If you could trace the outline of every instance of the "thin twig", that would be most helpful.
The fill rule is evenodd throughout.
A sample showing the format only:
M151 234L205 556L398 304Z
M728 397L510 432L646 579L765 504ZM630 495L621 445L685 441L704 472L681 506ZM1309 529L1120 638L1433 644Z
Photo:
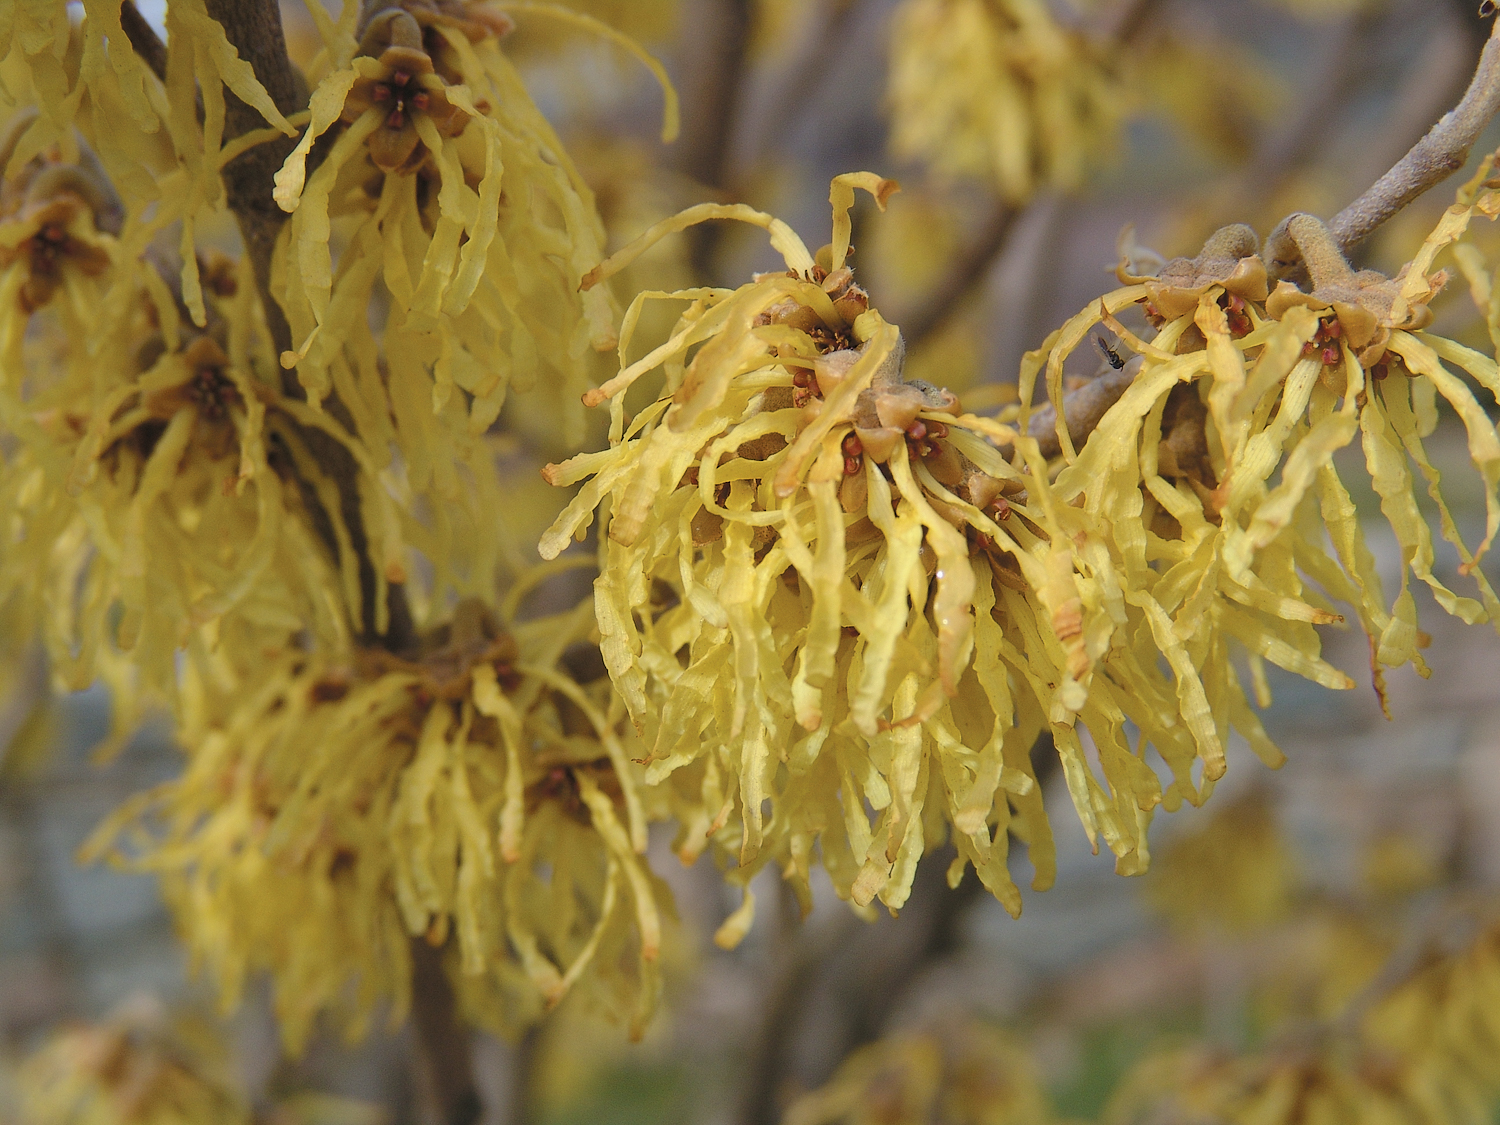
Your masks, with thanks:
M1225 213L1236 215L1274 192L1315 152L1332 125L1345 111L1361 80L1367 76L1366 60L1375 21L1368 12L1344 17L1331 25L1319 44L1316 55L1304 70L1308 81L1297 93L1291 113L1283 117L1279 128L1270 132L1253 156Z
M1107 29L1110 38L1124 45L1137 44L1153 25L1161 9L1165 6L1166 0L1128 0L1114 14L1112 26Z
M413 976L412 1018L424 1088L441 1125L475 1125L484 1114L474 1077L470 1036L457 1014L457 1000L443 963L443 952L420 937L412 940Z
M998 202L975 239L945 274L941 285L926 297L916 309L901 319L902 332L909 348L914 348L944 327L961 306L965 298L978 287L982 287L984 280L1004 250L1021 210Z
M1459 105L1447 115L1368 191L1338 214L1330 224L1336 240L1346 253L1415 199L1462 168L1481 132L1500 109L1500 22L1496 24L1483 50L1474 78Z
M121 25L134 51L162 82L166 81L167 48L154 29L141 14L133 0L123 0L120 13Z
M677 156L679 169L702 184L716 188L726 186L735 121L743 93L742 89L753 14L751 0L718 0L711 24L713 32L712 42L701 44L699 82L691 103L693 109L684 122Z
M247 254L254 268L276 349L291 350L290 330L278 303L269 295L270 262L277 234L287 217L273 199L274 177L296 141L293 137L254 146L224 166L224 176L228 205L239 225ZM206 0L208 14L222 25L229 41L254 68L257 77L283 115L303 109L302 83L287 54L278 5L270 0ZM261 113L225 89L226 110L225 141L266 126ZM284 391L296 397L303 397L293 372L283 375Z
M1486 39L1470 34L1471 28L1446 6L1436 6L1430 17L1431 29L1420 49L1406 66L1405 73L1379 128L1372 131L1368 144L1361 145L1344 171L1349 189L1358 189L1372 183L1430 129L1433 123L1462 97L1481 54ZM1394 11L1380 30L1385 43L1400 34L1409 9ZM1360 65L1369 57L1369 50L1360 52Z
M715 0L712 18L705 20L708 43L695 45L697 86L684 104L688 108L676 154L678 169L699 184L723 194L729 187L733 141L743 99L753 12L752 0ZM691 236L693 265L699 274L708 279L721 224L706 224L695 229Z
M756 1039L750 1050L744 1096L736 1119L740 1125L778 1125L794 1088L813 1088L825 1082L848 1053L883 1034L892 1013L906 998L923 970L958 949L962 923L970 907L986 893L971 869L955 891L946 886L946 869L954 854L946 849L925 857L918 866L911 895L899 918L883 917L870 927L848 917L803 934L788 945L775 985L770 990ZM809 1030L817 1034L817 1051L807 1051Z
M820 26L817 33L806 37L794 58L780 67L786 79L778 83L768 106L758 107L756 113L758 133L753 146L758 158L779 144L784 146L788 139L788 124L816 114L825 89L839 69L831 63L848 45L846 41L856 17L860 14L861 0L823 0Z
M540 1118L536 1101L537 1070L543 1055L543 1023L535 1023L524 1032L512 1051L511 1080L509 1095L508 1114L503 1120L505 1125L534 1125Z

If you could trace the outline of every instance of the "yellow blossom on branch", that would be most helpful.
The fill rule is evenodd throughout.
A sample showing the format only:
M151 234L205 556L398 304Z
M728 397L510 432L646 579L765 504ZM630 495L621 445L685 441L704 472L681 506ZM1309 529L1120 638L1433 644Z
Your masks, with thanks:
M522 1027L576 988L640 1031L657 1001L665 893L643 861L647 820L664 816L663 795L643 789L620 705L609 698L607 680L564 670L589 622L585 614L531 622L507 634L492 611L468 601L406 657L365 649L344 660L287 646L255 653L243 644L202 665L184 689L179 736L188 756L183 776L129 802L95 834L93 855L114 847L129 866L159 872L185 941L232 1007L252 972L270 973L284 1037L298 1051L321 1013L336 1015L357 1036L384 1001L399 1022L411 1001L411 940L443 947L471 1019L500 1030Z
M976 176L993 184L1006 201L1021 204L1041 189L1077 189L1092 166L1112 148L1126 107L1122 88L1103 49L1058 23L1045 0L904 0L892 17L890 97L893 153L901 159L921 159L944 174Z
M283 231L275 286L291 323L295 349L282 357L315 401L349 386L380 350L387 374L361 385L380 397L367 408L374 425L365 440L383 465L390 441L400 448L413 487L450 497L458 491L454 463L483 456L479 438L497 417L509 390L539 387L566 405L564 431L576 442L583 420L576 401L586 386L588 350L613 347L615 311L606 289L579 293L578 280L602 255L604 233L590 193L500 46L509 21L476 5L407 2L367 14L355 44L313 94L310 126L276 178L277 203L294 215ZM328 155L309 178L304 173L312 144L327 130L337 135ZM376 298L377 284L390 292L381 329L372 328L364 311ZM331 246L335 224L344 248L335 267Z
M706 218L737 218L765 228L789 267L737 289L641 295L625 316L622 357L644 302L664 296L689 302L671 337L588 397L611 405L612 448L548 467L553 484L587 481L540 546L553 558L608 504L595 605L606 663L650 750L648 780L658 783L690 765L702 772L708 835L739 854L738 882L772 857L803 892L815 848L840 893L858 903L903 904L919 856L949 832L966 862L1013 913L1021 904L1004 862L1011 832L1028 842L1039 888L1051 882L1051 839L1029 754L1039 734L1050 733L1086 832L1107 842L1125 873L1147 866L1146 827L1156 805L1203 800L1222 773L1229 727L1240 730L1272 764L1281 760L1252 713L1226 654L1232 636L1333 687L1349 681L1317 658L1312 622L1336 619L1251 574L1236 603L1197 567L1219 574L1213 535L1192 526L1183 569L1162 574L1146 563L1134 429L1129 424L1090 444L1087 456L1131 450L1130 466L1087 476L1118 482L1109 507L1075 504L1072 477L1051 478L1043 453L1047 437L965 412L952 393L903 379L901 334L872 308L845 263L855 187L883 199L895 185L861 173L833 181L834 242L814 257L780 221L743 207L701 206L657 227L590 276L608 276L663 234ZM1130 402L1144 411L1203 358L1187 356L1161 373L1132 360ZM667 394L628 417L624 401L632 382L659 366L666 374ZM1173 774L1165 787L1144 757L1153 744ZM1098 747L1103 780L1087 765L1085 738ZM1145 296L1139 286L1110 298L1118 309ZM693 830L683 835L685 859L706 845ZM1186 449L1170 473L1197 472ZM1132 747L1127 723L1143 733Z
M28 1125L248 1125L254 1120L249 1102L241 1090L225 1045L203 1023L173 1018L152 998L136 995L100 1023L63 1028L23 1062L16 1077L22 1118Z

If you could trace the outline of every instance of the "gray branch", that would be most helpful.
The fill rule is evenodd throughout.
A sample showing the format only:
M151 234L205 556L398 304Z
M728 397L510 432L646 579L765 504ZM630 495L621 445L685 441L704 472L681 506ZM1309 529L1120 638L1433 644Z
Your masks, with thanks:
M1346 253L1418 197L1463 167L1481 132L1500 109L1500 23L1496 24L1485 46L1473 80L1458 106L1443 117L1401 160L1356 201L1341 211L1329 225L1340 247Z

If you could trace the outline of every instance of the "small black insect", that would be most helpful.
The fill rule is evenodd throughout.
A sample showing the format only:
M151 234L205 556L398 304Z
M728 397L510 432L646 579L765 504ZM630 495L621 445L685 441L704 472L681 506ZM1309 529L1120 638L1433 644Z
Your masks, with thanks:
M1126 363L1120 352L1101 336L1095 336L1096 345L1112 368L1116 370L1122 370Z

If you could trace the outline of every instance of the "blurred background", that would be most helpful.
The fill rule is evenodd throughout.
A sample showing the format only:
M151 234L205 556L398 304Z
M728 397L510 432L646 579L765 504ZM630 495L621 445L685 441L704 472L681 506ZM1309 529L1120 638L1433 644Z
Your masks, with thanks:
M1176 1043L1237 1052L1338 1012L1397 961L1448 937L1451 917L1500 890L1500 638L1447 617L1418 589L1432 678L1390 672L1388 721L1370 684L1364 637L1328 629L1327 656L1362 686L1344 694L1280 676L1265 724L1291 760L1273 773L1239 744L1211 807L1157 818L1150 875L1124 880L1090 849L1060 784L1049 800L1060 852L1057 884L1013 920L972 882L948 892L941 855L925 863L903 916L862 922L828 890L807 920L767 872L753 932L730 954L709 939L737 901L705 860L684 870L661 837L651 861L675 891L681 926L668 955L666 1010L640 1045L562 1006L521 1043L477 1040L489 1122L768 1124L831 1079L851 1051L894 1033L899 1050L979 1051L990 1079L1010 1066L1034 1078L1048 1105L991 1120L1098 1119L1135 1063ZM1051 17L1010 62L1031 86L990 88L942 61L956 31L927 41L915 0L573 0L572 5L616 25L661 57L683 97L684 131L677 145L659 145L660 91L642 67L610 43L519 10L510 52L595 190L615 247L679 208L708 199L745 202L784 218L814 247L828 228L827 182L835 173L866 168L902 181L885 214L856 213L854 265L887 319L903 326L916 374L989 406L1008 401L1024 351L1116 283L1111 273L1122 228L1165 255L1192 254L1219 224L1245 220L1264 234L1293 209L1329 216L1369 186L1461 96L1489 30L1474 0L1103 0L1002 5ZM285 1059L263 994L220 1023L210 989L183 959L151 879L74 863L79 843L122 800L174 774L179 759L164 721L149 725L105 765L92 754L109 729L110 701L102 689L56 700L38 663L0 711L0 1083L72 1020L146 1022L190 1014L205 1053L266 1122L417 1122L425 1120L404 1032L378 1032L359 1046L321 1037L300 1060ZM668 241L633 267L620 291L739 282L776 261L759 230L712 229ZM1411 207L1361 250L1366 263L1394 272L1451 202L1458 176ZM981 136L1010 98L1038 112L1018 180ZM507 410L519 477L526 479L557 450L516 399ZM1486 329L1460 281L1439 309L1443 334L1481 344ZM1401 561L1386 521L1373 519L1366 533L1391 589ZM304 8L283 6L294 57L310 58L317 38ZM1483 526L1483 496L1454 487L1449 494L1465 532ZM1460 426L1429 443L1440 466L1468 463ZM803 1100L796 1121L833 1120L834 1111ZM1458 558L1439 543L1439 577L1454 579ZM1493 127L1475 149L1475 159L1500 143Z

